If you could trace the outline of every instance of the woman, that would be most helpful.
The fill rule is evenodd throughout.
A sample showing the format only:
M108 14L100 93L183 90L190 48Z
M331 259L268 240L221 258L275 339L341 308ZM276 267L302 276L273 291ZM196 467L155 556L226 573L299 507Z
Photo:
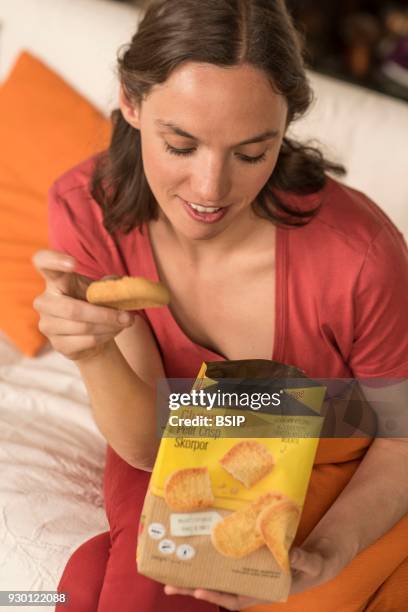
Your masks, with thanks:
M363 439L321 440L292 557L293 585L288 603L257 607L258 602L230 594L164 587L137 574L134 560L138 517L158 446L154 413L156 379L164 376L194 378L203 360L265 358L295 365L313 377L406 377L408 368L405 332L407 252L401 235L382 211L362 194L327 177L326 171L343 172L319 153L286 137L288 126L310 106L311 94L304 70L299 40L281 0L165 0L152 5L118 64L121 82L120 109L113 113L113 134L109 151L75 167L57 181L50 192L50 250L37 253L33 262L46 281L46 290L33 303L40 316L40 327L55 349L77 363L89 393L97 424L108 443L104 498L111 531L87 542L70 559L59 588L69 593L71 610L86 611L216 610L217 605L233 610L333 610L347 612L399 609L408 592L397 588L407 573L408 496L402 484L408 461L408 451L404 441ZM172 295L170 307L128 314L85 302L85 290L91 279L127 274L164 281ZM373 507L384 506L373 518ZM390 476L384 483L380 471Z

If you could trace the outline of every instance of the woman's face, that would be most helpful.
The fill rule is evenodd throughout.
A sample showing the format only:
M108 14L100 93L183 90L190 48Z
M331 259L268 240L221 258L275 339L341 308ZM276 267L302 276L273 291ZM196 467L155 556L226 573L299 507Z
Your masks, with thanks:
M175 232L189 239L199 240L214 237L233 225L246 223L252 214L251 205L274 170L285 129L287 112L286 100L273 91L264 73L248 65L225 69L211 64L190 63L182 65L172 73L164 84L154 86L139 107L131 106L121 94L121 110L127 121L140 130L145 174L162 214Z

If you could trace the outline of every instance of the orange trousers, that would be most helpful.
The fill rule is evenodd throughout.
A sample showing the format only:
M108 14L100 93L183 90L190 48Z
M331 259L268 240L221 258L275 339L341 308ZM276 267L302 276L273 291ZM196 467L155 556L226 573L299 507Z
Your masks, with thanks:
M111 612L117 609L123 612L166 612L216 612L218 607L183 596L164 596L162 585L139 575L136 570L135 558L138 517L140 513L149 475L127 465L109 448L105 482L105 500L111 531L99 535L82 545L69 560L60 583L59 590L67 591L71 597L69 606L57 608L77 612ZM286 603L277 603L247 608L247 612L408 612L408 515L390 531L358 556L333 580L316 588L289 598ZM295 543L300 545L332 504L358 467L369 441L345 440L322 440L319 446ZM382 500L378 500L378 505L372 512L381 511Z

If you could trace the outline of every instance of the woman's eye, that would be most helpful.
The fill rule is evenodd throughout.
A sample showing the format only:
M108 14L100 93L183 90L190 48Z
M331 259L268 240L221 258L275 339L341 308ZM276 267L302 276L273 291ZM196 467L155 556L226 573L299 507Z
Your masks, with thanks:
M194 148L186 149L182 149L176 148L170 145L166 142L165 143L165 150L172 154L181 156L185 156L189 155L195 151L195 149Z
M261 162L266 159L266 153L262 153L261 155L254 157L247 156L242 154L237 154L238 158L242 161L246 163L255 164Z
M192 154L197 149L193 148L189 148L183 149L174 147L165 142L165 147L166 151L173 155L182 156L187 156ZM236 154L237 158L241 161L245 163L254 164L264 161L266 158L266 151L260 155L255 157L252 157L241 154Z

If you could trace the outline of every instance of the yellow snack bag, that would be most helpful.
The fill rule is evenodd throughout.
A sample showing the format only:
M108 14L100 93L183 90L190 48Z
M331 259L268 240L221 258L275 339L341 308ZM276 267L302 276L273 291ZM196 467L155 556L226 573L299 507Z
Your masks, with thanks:
M178 405L169 402L170 413L160 446L142 512L137 552L138 571L160 582L188 588L205 588L261 598L271 601L287 601L291 582L288 553L298 527L323 421L320 413L326 388L308 379L294 367L267 360L245 360L204 363L188 397L180 397Z

